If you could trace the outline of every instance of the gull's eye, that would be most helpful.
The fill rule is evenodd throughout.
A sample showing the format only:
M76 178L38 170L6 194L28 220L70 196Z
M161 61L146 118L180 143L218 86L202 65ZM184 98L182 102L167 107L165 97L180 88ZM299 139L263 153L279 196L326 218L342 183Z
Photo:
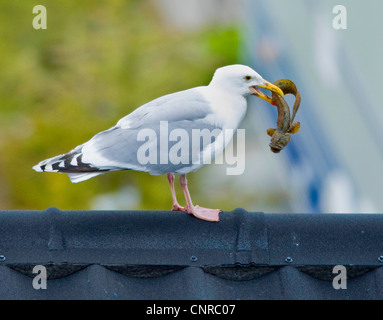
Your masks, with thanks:
M245 75L245 80L248 81L252 79L252 77L248 75L246 77Z

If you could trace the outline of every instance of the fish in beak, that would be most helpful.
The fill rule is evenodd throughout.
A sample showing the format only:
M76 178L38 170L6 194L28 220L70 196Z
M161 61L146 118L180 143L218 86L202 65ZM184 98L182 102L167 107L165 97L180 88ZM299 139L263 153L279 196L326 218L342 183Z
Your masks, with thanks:
M265 83L261 85L253 86L250 87L251 94L252 94L268 102L273 105L275 105L275 104L270 96L267 95L260 91L258 88L259 87L269 90L282 96L284 95L282 90L277 86L265 80Z

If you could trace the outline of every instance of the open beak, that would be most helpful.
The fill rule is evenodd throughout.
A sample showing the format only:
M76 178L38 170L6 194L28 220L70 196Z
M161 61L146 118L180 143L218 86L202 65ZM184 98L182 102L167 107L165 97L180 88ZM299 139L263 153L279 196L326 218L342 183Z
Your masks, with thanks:
M257 87L260 87L269 90L282 96L284 95L282 90L278 87L271 83L265 80L265 84L261 85L254 86L250 87L251 94L252 94L274 105L274 103L271 97L268 96L259 90Z

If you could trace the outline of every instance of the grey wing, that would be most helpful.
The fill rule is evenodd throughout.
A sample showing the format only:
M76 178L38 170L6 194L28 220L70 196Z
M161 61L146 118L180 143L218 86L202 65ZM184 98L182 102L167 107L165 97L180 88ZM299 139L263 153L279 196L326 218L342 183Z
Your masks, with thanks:
M124 128L139 128L143 126L147 126L153 123L159 123L159 121L167 121L169 122L183 120L190 120L203 119L212 113L210 103L206 100L199 90L201 88L194 88L167 95L154 100L138 108L128 115L118 121L117 126Z
M153 123L149 126L138 129L123 129L119 127L115 127L107 131L100 133L87 143L82 146L82 162L89 163L93 167L109 170L124 169L130 169L148 172L152 174L162 174L170 172L177 173L186 173L197 169L205 164L201 154L208 149L210 159L214 158L215 154L214 144L222 135L222 130L205 119L198 119L196 120L187 120Z
M95 136L81 147L82 161L89 164L93 167L102 168L109 170L124 169L130 169L149 172L153 174L160 174L168 172L182 173L184 171L194 171L203 165L201 155L207 147L211 148L221 133L221 129L211 121L212 111L209 104L197 90L190 89L185 91L159 98L139 108L119 121L116 126ZM205 158L212 159L215 155L215 150L205 153Z

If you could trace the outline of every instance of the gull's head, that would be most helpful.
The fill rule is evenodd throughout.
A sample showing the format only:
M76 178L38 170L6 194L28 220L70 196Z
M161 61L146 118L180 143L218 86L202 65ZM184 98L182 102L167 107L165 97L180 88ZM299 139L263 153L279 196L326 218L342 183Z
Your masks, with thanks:
M272 99L268 96L261 92L258 87L264 88L283 96L282 90L261 77L258 73L249 67L244 65L231 65L223 67L216 70L212 80L208 86L216 86L221 88L228 92L245 96L252 94L271 103L272 103Z

